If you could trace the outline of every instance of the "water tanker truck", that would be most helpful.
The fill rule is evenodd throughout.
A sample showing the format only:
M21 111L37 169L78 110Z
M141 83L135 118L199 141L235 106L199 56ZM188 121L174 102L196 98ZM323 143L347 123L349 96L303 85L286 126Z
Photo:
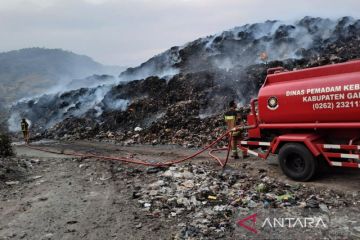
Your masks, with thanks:
M250 154L266 159L270 154L277 154L280 167L285 175L295 180L302 181L310 180L321 166L320 162L325 162L330 166L354 168L360 168L360 61L351 61L349 62L293 71L285 71L282 67L268 69L266 80L260 89L257 98L251 101L251 113L247 116L248 128L248 136L239 146L245 155ZM264 151L254 151L260 148Z

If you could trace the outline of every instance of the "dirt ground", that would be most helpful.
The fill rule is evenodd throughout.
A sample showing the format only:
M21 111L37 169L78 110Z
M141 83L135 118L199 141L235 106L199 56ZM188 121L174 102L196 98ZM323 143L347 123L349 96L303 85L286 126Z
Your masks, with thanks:
M176 229L181 220L176 218L160 219L141 210L138 203L132 196L134 186L146 184L156 180L156 175L146 173L146 167L111 161L102 161L94 159L79 159L67 156L45 153L30 149L20 144L15 144L16 155L26 158L35 159L31 173L24 179L18 179L19 183L0 189L0 239L138 239L176 239ZM131 146L127 147L106 143L100 143L81 141L64 143L54 142L43 142L39 146L58 151L90 153L117 156L133 156L140 159L155 161L163 161L186 156L197 151L173 146ZM310 182L305 183L305 187L320 189L332 189L350 196L358 196L360 184L360 174L359 170L343 169L332 169ZM245 160L233 161L229 163L228 169L250 172L255 175L259 173L259 169L265 169L268 175L286 183L294 183L282 174L274 159L265 161L251 157ZM196 164L204 164L221 172L217 162L205 154L191 161ZM360 239L360 235L353 235L347 239ZM236 239L234 235L226 236L226 239Z

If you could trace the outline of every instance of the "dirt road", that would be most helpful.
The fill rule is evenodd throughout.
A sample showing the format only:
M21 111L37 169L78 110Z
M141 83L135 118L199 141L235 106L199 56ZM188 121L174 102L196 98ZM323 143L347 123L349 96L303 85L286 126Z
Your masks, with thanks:
M158 217L140 208L138 202L134 198L134 189L157 180L157 175L147 172L148 168L118 162L102 161L91 159L79 159L41 152L19 145L14 147L18 155L24 158L37 159L29 176L24 179L15 179L20 183L8 186L0 190L0 239L170 239L179 238L178 229L180 224L185 220L180 218ZM64 143L53 142L41 144L39 146L58 151L91 153L118 156L132 156L153 161L162 161L176 158L191 154L196 151L172 146L139 146L125 147L106 143L80 142ZM353 196L356 200L359 194L360 178L359 171L338 169L329 172L311 182L305 184L304 188L325 189L332 189L346 196ZM250 158L236 162L231 161L228 168L255 176L264 171L271 177L287 184L297 184L282 175L274 160L270 166L267 162L254 158ZM216 162L211 160L206 154L192 161L195 164L201 164L218 172L222 171ZM234 239L233 232L221 237L228 239Z

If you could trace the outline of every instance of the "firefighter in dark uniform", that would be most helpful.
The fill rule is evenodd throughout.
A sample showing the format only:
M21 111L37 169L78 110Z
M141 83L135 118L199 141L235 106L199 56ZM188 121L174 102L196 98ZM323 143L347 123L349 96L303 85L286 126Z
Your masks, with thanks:
M229 109L225 114L225 121L227 125L227 129L229 130L233 129L238 125L240 124L241 120L241 113L235 108L237 107L235 101L231 101L229 104ZM238 142L241 138L241 133L238 129L238 131L233 131L232 134L231 144L232 150L232 157L235 159L239 159L239 157L237 147Z
M25 143L28 144L29 142L29 125L27 121L25 121L27 120L23 118L21 122L21 128L24 138Z

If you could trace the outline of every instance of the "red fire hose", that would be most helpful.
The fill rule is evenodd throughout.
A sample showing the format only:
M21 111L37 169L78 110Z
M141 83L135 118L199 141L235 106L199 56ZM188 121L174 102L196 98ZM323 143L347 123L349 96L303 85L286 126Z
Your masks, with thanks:
M237 129L229 130L227 131L213 142L201 150L187 157L181 159L177 159L169 161L156 163L152 163L145 161L137 159L132 159L124 157L116 157L97 155L92 154L72 153L61 153L36 147L29 145L26 147L36 150L49 153L66 155L79 157L94 158L109 160L113 160L142 165L149 166L158 167L167 166L180 163L196 157L212 147L220 141L226 137L229 137L229 142L227 147L225 148L212 149L209 151L209 155L219 162L220 165L224 168L227 164L231 148L231 144L232 134L233 130L237 130L241 129L241 130L257 128L258 124L256 114L255 105L256 99L251 99L251 111L254 116L256 121L253 125L240 127ZM213 152L222 151L227 149L227 155L225 161L223 161L218 157L213 154Z
M148 166L159 167L167 166L180 163L191 159L201 154L212 147L224 138L229 136L229 144L227 148L212 149L209 153L209 155L216 159L223 168L225 167L228 161L230 151L231 147L231 130L226 132L218 138L213 142L201 150L187 157L181 159L177 159L169 161L156 163L152 163L145 161L136 159L132 159L124 157L117 157L97 155L92 154L72 153L61 153L54 151L36 147L30 145L26 145L28 148L44 152L55 154L66 155L71 156L91 158L95 158L107 160L113 160L142 165ZM224 150L228 150L226 158L224 162L218 157L212 154L212 152L217 151L221 151Z

